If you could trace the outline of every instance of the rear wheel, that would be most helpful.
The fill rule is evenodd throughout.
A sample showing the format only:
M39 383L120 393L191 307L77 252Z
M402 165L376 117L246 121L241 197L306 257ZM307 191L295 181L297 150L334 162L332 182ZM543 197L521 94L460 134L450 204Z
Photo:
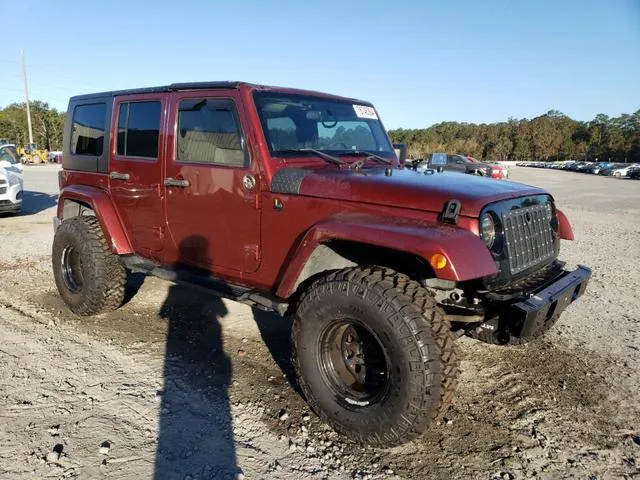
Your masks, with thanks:
M312 409L336 429L359 443L381 447L394 446L411 440L421 434L450 404L456 384L458 370L453 338L444 315L429 292L406 276L387 269L358 267L337 271L319 279L303 294L298 305L292 332L294 363L301 387Z
M52 264L55 282L61 297L73 312L79 315L93 315L114 310L123 304L127 275L117 256L112 253L105 239L98 221L95 217L75 217L63 221L55 234L52 252Z

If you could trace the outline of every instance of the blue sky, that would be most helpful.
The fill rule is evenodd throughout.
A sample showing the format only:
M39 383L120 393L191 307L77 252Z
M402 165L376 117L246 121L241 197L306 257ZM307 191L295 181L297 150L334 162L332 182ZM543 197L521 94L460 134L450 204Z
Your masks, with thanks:
M601 113L612 115L640 110L640 0L541 0L524 2L513 0L425 1L419 0L369 1L258 1L113 1L109 2L0 0L3 35L0 44L0 106L23 99L19 52L25 50L31 98L45 101L64 110L69 96L89 92L203 80L238 80L319 90L369 100L375 104L387 128L416 128L450 120L480 123L535 116L554 108L583 121Z

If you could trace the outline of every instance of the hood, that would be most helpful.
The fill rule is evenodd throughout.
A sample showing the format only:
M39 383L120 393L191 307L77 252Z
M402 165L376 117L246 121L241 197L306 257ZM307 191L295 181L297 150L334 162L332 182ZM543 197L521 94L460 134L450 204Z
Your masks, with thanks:
M448 172L425 174L408 169L392 169L390 175L386 175L385 168L368 168L358 171L343 169L314 169L284 168L275 174L272 181L272 192L303 195L313 197L328 198L341 201L359 202L434 212L440 212L447 201L454 199L461 201L461 216L477 217L485 205L501 200L525 196L545 194L543 189L509 181L497 181L486 177Z

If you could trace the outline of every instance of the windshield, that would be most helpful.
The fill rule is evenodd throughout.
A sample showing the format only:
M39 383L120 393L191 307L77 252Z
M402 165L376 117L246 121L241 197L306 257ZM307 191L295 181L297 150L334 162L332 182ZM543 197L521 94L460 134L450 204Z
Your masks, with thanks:
M367 151L386 158L394 158L395 153L374 108L368 105L356 104L346 101L314 96L255 91L254 95L263 130L272 155L295 155L297 150L312 149L335 155L346 154L353 151Z
M19 161L13 150L15 148L13 147L3 147L5 148L0 148L0 161L7 161L12 164L16 164L20 162Z

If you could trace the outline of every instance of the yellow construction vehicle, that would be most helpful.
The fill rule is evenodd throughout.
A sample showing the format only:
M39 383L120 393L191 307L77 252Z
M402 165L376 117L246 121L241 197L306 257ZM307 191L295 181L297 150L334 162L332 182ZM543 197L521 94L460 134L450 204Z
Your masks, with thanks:
M47 163L48 154L47 150L39 150L37 144L31 143L17 149L17 152L23 163L32 163L36 164L41 163Z

